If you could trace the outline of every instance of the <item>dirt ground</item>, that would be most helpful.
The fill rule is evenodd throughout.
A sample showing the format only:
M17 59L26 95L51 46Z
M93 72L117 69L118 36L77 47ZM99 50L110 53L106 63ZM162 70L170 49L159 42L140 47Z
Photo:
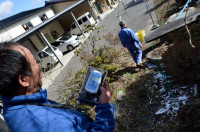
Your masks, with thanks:
M116 122L116 131L164 131L198 131L200 127L199 122L199 104L198 89L200 80L199 79L200 68L197 63L200 62L198 53L199 49L198 42L200 41L198 35L199 23L188 26L192 33L193 38L193 42L196 46L196 48L192 49L188 40L188 35L184 27L174 32L174 39L173 43L169 43L153 42L154 46L159 47L154 50L150 47L143 48L143 53L148 53L149 49L151 49L152 53L159 58L158 62L154 57L154 61L147 59L142 59L147 68L146 70L141 70L136 72L132 70L124 70L123 74L121 73L122 77L118 80L116 86L121 86L126 84L125 91L125 96L118 102L119 106L119 116ZM163 1L165 0L155 0L154 3L157 8L156 13L158 17L158 23L163 26L165 22L171 15L178 12L182 8L180 3L176 3L175 0ZM157 75L164 76L164 80L161 76L160 79ZM195 8L199 8L198 4ZM165 46L160 47L160 46L165 44ZM163 49L166 46L169 48Z

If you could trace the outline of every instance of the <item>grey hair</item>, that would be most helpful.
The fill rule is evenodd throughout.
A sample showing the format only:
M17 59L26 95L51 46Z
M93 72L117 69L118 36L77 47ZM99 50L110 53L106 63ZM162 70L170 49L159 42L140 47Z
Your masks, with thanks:
M120 20L119 25L121 28L125 26L126 22L125 24L125 21L121 21Z

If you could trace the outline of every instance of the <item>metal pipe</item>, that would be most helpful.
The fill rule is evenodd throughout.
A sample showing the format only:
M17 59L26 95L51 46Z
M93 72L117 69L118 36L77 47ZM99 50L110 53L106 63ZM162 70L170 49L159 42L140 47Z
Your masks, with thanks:
M48 41L40 30L38 30L38 32L41 37L47 45L52 51L53 53L56 57L62 66L64 66L64 65L60 59L54 51L54 50L51 45Z
M148 4L148 0L146 0L146 5L147 11L149 14L153 24L153 27L150 29L153 30L159 27L159 25L155 24L154 20L153 19L150 11L149 10L150 5Z
M148 1L146 1L146 5L147 11L149 14L152 21L153 25L155 25L154 21L150 12L148 8L150 5L149 6Z
M189 5L187 4L191 1L189 0L188 0L184 7L180 13L176 20L178 20L187 6Z
M95 19L98 19L96 14L93 9L88 0L86 0L89 6L92 13L95 17Z
M70 12L76 24L84 37L86 38L86 37L80 26L77 21L74 15L70 9Z

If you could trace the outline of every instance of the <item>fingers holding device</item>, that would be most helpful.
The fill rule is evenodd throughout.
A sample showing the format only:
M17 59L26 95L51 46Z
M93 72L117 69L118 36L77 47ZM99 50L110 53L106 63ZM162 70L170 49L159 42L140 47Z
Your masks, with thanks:
M111 103L111 95L112 97L111 92L109 85L105 82L104 81L104 86L100 87L101 93L99 97L99 103L102 104L107 103Z

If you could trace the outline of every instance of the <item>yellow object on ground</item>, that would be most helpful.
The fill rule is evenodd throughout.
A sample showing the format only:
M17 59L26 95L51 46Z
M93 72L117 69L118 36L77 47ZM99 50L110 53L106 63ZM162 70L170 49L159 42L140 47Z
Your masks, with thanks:
M136 35L142 44L143 41L144 43L145 30L141 30L137 32L136 31Z

